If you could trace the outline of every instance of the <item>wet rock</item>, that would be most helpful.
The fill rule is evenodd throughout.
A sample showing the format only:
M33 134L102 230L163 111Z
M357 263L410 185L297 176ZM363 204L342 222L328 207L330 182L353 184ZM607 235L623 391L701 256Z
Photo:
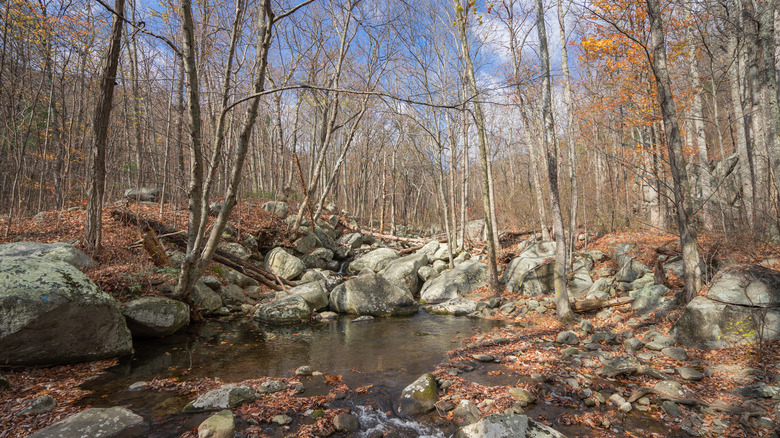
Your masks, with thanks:
M357 418L353 415L349 413L344 413L335 416L332 421L336 431L341 432L349 433L358 431L360 428L360 424Z
M478 421L481 415L479 408L475 404L468 400L462 400L455 408L453 411L453 419L458 426L473 424Z
M137 437L146 436L144 421L142 417L123 407L113 407L111 408L90 408L76 414L72 415L57 423L31 435L29 438L60 438L79 437L102 438Z
M121 311L125 318L128 327L134 336L149 337L159 337L171 335L190 323L190 307L179 301L161 297L142 297L128 303L122 307Z
M417 312L418 306L408 289L401 288L392 284L382 276L369 272L364 275L357 276L334 288L330 295L329 301L331 310L343 313L362 315L385 316L410 315Z
M235 435L235 422L233 414L230 410L224 410L216 414L211 416L202 422L198 428L198 438L233 438Z
M375 318L373 316L365 315L353 319L349 322L362 322L373 321Z
M57 403L55 399L48 395L43 396L33 400L24 408L17 414L22 415L37 415L49 412L53 410L57 405Z
M579 340L577 336L574 332L568 331L559 332L556 338L556 342L560 344L569 345L575 345L579 344Z
M280 380L271 380L264 382L258 386L257 392L261 394L265 394L278 392L287 389L286 383Z
M271 420L271 422L278 425L286 425L292 423L292 418L286 415L282 414L274 416Z
M0 245L0 257L38 257L44 260L55 261L61 261L78 268L88 268L96 266L96 262L86 254L69 243L45 243L29 241L23 241Z
M185 406L181 411L186 413L191 412L197 412L221 409L231 409L246 403L254 401L257 397L257 393L254 389L247 385L243 385L227 384L217 389L207 392Z
M334 321L338 320L338 314L334 312L330 311L327 311L319 313L315 316L316 321L327 322Z
M347 270L350 274L359 274L363 269L367 268L375 272L379 272L388 266L390 262L399 258L400 256L398 251L388 248L380 248L371 251L353 261L348 265Z
M77 268L63 261L53 261L38 257L0 257L0 343L0 363L8 365L46 365L102 359L132 353L132 338L114 298L104 292Z
M477 310L477 305L474 301L461 297L457 297L438 304L434 305L427 309L431 314L454 315L458 316L467 315Z
M289 295L288 297L270 302L266 302L259 305L253 317L257 321L268 324L294 324L309 321L311 316L311 310L308 304L302 296L298 295Z
M538 422L531 420L525 415L502 413L503 414L493 414L486 416L477 422L460 428L456 432L453 438L566 438L563 434L550 427Z
M704 378L704 374L695 369L688 367L679 367L675 370L681 378L685 380L692 381L699 381Z
M450 270L443 272L440 276L435 279L425 283L420 293L421 300L427 303L440 303L444 301L464 295L471 291L487 284L487 265L476 261L469 260Z
M277 247L272 250L265 256L264 267L284 279L291 280L296 278L304 272L305 266L301 260L285 251L284 249Z
M424 374L403 390L400 399L398 411L400 415L407 416L417 415L428 412L434 409L434 406L439 397L438 390L435 378L430 374Z
M527 390L527 389L517 387L513 388L510 388L506 391L521 404L520 405L524 407L531 404L535 403L536 397L532 392Z

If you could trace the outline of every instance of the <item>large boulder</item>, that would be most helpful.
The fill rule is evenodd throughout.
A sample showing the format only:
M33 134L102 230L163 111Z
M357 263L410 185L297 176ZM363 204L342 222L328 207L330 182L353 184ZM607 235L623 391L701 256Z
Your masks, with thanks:
M298 284L305 284L314 281L320 282L328 293L334 289L335 287L344 282L344 277L335 272L327 270L317 269L310 269L300 279Z
M286 202L280 201L270 201L265 203L260 207L264 210L273 213L279 217L286 218L289 212L289 206Z
M146 202L155 202L159 201L162 192L159 188L155 187L142 187L139 189L129 189L125 190L124 194L124 198L132 201L136 200Z
M334 255L333 251L326 248L315 248L302 257L303 264L309 269L324 269L331 265Z
M671 298L665 298L669 290L666 286L658 284L660 285L649 285L642 288L630 291L629 296L635 299L631 304L631 308L639 311L639 313L646 313L655 310L664 305L668 305L667 302L671 303Z
M29 436L29 438L58 438L85 437L96 438L143 437L149 435L142 417L123 407L114 407L110 408L90 408L68 417Z
M423 266L428 264L428 256L424 254L413 254L391 261L379 274L386 278L391 283L397 286L405 288L414 294L418 292L419 288L418 270Z
M50 261L37 257L0 257L0 363L12 365L41 365L95 360L132 353L132 338L115 300L104 292L79 270L67 263L59 261Z
M546 279L547 267L541 268L540 272L534 273L539 267L548 262L551 257L555 257L556 246L555 242L547 241L542 241L531 245L524 250L508 264L502 279L506 286L507 290L513 293L522 293L532 296L544 294L548 283L552 285L552 278ZM526 276L528 280L537 283L525 289Z
M686 346L703 349L714 349L767 340L780 339L780 272L759 265L738 265L725 268L716 275L706 297L695 297L687 306L672 328L673 337L680 343Z
M440 244L436 239L425 244L423 247L416 251L416 254L424 254L428 256L430 261L433 257L440 248Z
M430 374L424 374L417 379L403 390L399 402L399 413L403 416L409 416L421 414L428 412L434 409L435 404L439 397L437 384L435 378Z
M160 337L170 335L189 324L190 320L190 309L185 303L167 298L159 297L142 297L125 304L122 309L122 313L125 317L129 329L134 336L147 337Z
M262 303L255 312L254 319L260 322L273 325L288 324L296 324L309 321L311 316L311 308L304 298L300 295L289 295L287 297L270 302Z
M338 240L337 243L348 247L352 249L360 248L363 244L363 235L359 233L350 233L341 236Z
M348 266L347 271L351 274L355 275L361 272L363 269L368 268L375 272L379 272L389 265L390 262L399 258L400 256L398 251L388 248L380 248L369 252L353 261Z
M488 276L486 265L473 260L468 260L459 265L451 270L445 271L438 277L425 283L420 293L420 299L428 303L438 303L464 295L474 290L487 284Z
M39 257L46 260L55 261L62 261L79 268L88 268L96 266L96 263L86 254L69 243L45 243L29 241L0 244L0 257Z
M301 296L308 304L311 309L318 310L325 309L329 304L328 296L327 292L320 281L314 281L307 283L289 289L288 293L291 294Z
M330 307L333 311L350 314L380 316L390 316L414 314L418 309L418 305L408 290L394 285L381 276L371 272L367 272L349 280L333 289L330 295Z
M477 305L475 301L461 297L457 297L432 306L428 310L429 313L446 315L451 315L460 316L467 315L476 311Z
M548 426L530 419L526 416L522 415L507 413L487 415L477 422L460 428L455 433L454 438L567 438L563 434Z
M273 272L280 277L289 280L296 278L304 272L305 266L301 260L285 251L284 249L277 247L270 251L265 257L264 266L269 271Z
M484 241L486 238L486 224L484 219L479 219L475 220L471 220L466 223L464 233L467 240L474 241Z
M235 420L232 411L228 410L223 410L217 414L213 415L202 422L198 428L198 434L199 438L233 438L235 435Z

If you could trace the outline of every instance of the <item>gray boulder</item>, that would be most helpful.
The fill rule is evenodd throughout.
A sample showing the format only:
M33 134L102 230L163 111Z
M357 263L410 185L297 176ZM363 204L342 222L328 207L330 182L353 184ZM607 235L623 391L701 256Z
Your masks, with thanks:
M101 290L84 274L73 266L61 261L50 261L37 257L0 257L0 363L12 365L43 365L95 360L132 353L132 338L115 300Z
M228 282L236 285L243 288L251 286L258 286L260 282L240 272L230 268L226 267L221 267L221 271L224 277Z
M88 268L96 266L96 263L86 254L72 245L67 243L45 243L28 241L4 244L0 245L0 257L39 257L45 260L54 261L62 261L79 268Z
M707 298L724 303L745 306L767 308L775 308L780 307L780 272L760 265L738 265L727 267L716 275L708 292Z
M233 414L230 410L224 410L216 414L211 416L202 422L198 428L198 434L199 438L233 438L235 435L235 420Z
M167 298L159 297L142 297L128 303L122 307L122 313L125 317L129 329L134 336L147 337L160 337L170 335L189 324L190 320L190 309L185 303Z
M368 272L351 279L333 289L330 295L330 309L337 312L361 315L386 316L407 315L417 313L418 305L408 290L394 285L383 277L372 272Z
M632 258L626 260L624 265L620 268L615 277L616 281L620 282L631 283L647 273L652 272L647 266Z
M609 289L610 283L610 279L606 278L599 278L594 282L588 290L586 294L586 299L608 299L610 296Z
M397 286L408 289L413 294L417 293L419 289L419 283L418 272L421 267L428 264L428 256L424 254L414 254L396 259L390 262L385 269L378 273L386 278L391 283Z
M541 264L529 272L523 277L520 292L525 295L531 297L551 294L554 290L554 261L550 260Z
M671 333L674 339L679 343L687 347L702 349L717 349L758 342L760 338L764 340L773 340L780 339L780 309L743 306L728 304L713 300L706 297L697 296L686 306L683 312L673 325Z
M111 408L90 408L69 417L33 434L28 438L79 438L83 437L98 438L116 438L141 437L148 436L143 418L124 407L113 407Z
M567 438L563 434L548 426L530 419L524 415L505 413L487 415L477 422L460 428L456 432L453 438Z
M260 322L273 325L284 324L295 324L309 321L311 316L311 310L309 305L303 297L299 295L291 295L282 299L264 303L259 306L255 312L254 319Z
M338 239L337 243L344 245L351 249L360 248L363 244L363 235L359 233L351 233L343 235Z
M302 257L303 264L309 269L324 269L328 267L334 256L334 252L326 248L315 248Z
M299 238L293 242L293 247L298 253L304 254L313 248L317 247L318 241L317 237L310 233L300 238Z
M425 244L423 247L416 251L416 254L423 254L428 255L429 259L433 259L433 257L439 249L440 245L439 241L434 240Z
M269 271L273 272L280 277L289 280L295 279L305 271L305 265L301 260L285 251L284 249L277 247L270 251L265 257L264 266Z
M307 303L311 309L320 310L327 308L329 304L328 295L322 284L318 281L314 281L289 289L289 294L301 296Z
M235 408L243 404L251 402L257 399L257 393L252 387L245 385L226 384L214 390L208 392L200 396L195 400L187 404L182 410L182 412L197 412L221 409L230 409Z
M474 290L487 284L488 274L486 265L473 260L469 260L450 270L444 272L438 277L425 283L420 293L421 300L427 303L438 303L464 295Z
M644 313L652 311L658 308L667 301L666 296L670 289L663 285L649 285L641 289L629 291L629 296L635 299L631 304L632 309L638 310L640 313Z
M260 207L264 210L273 213L281 218L286 218L289 212L289 206L286 202L280 201L270 201L265 203Z
M466 222L464 233L467 239L473 241L484 241L486 238L486 224L484 219L478 219Z
M249 303L249 300L240 286L234 284L230 284L223 287L218 290L217 293L219 295L223 305L230 306L238 306Z
M205 314L212 314L221 308L223 305L221 298L214 290L204 284L199 280L194 286L191 293L194 304Z
M299 280L299 284L303 284L318 280L323 286L328 293L344 281L344 277L330 270L316 269L316 268L307 271Z
M417 379L403 390L399 402L399 414L403 416L409 416L421 414L428 412L434 409L435 404L439 397L437 385L435 378L430 374L424 374Z
M162 192L159 188L155 187L142 187L139 189L129 189L125 190L124 194L124 198L132 201L136 200L146 202L158 202Z
M379 272L389 265L390 262L399 258L400 257L397 251L390 248L380 248L371 251L351 262L347 269L348 273L355 275L364 269L368 268L375 272Z
M232 242L226 242L219 245L219 250L220 250L236 258L240 259L245 260L249 259L252 254L251 252L238 243Z

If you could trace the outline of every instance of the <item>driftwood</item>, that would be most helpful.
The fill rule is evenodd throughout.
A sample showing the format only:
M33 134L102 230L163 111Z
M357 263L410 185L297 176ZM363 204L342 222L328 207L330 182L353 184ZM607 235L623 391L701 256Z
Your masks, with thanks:
M186 250L187 245L186 234L182 231L173 229L161 222L153 219L144 218L128 210L123 210L115 209L110 212L111 217L121 222L140 227L138 228L152 230L159 235L165 235L167 240L182 250ZM213 261L220 263L242 273L276 291L282 291L283 289L277 282L277 277L260 266L249 263L241 259L235 257L224 251L217 249L213 257ZM284 279L279 279L281 283L292 286L294 284Z
M599 299L595 299L573 300L571 303L573 311L577 313L583 313L604 308L628 304L634 301L634 298L630 297L621 297L607 300Z

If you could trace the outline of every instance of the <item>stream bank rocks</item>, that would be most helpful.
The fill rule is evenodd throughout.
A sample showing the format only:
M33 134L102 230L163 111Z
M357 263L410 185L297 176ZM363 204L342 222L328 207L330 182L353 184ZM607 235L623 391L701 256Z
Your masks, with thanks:
M159 297L142 297L128 303L122 307L121 312L125 317L127 325L133 335L143 337L161 337L171 335L190 323L190 309L185 303L167 298Z
M738 265L725 268L715 276L707 296L697 296L688 304L680 317L673 326L672 335L676 341L686 346L701 349L719 349L747 343L755 343L761 340L771 340L780 339L780 272L758 265Z
M460 428L455 434L453 438L566 438L566 436L552 428L543 424L530 419L525 415L502 413L504 414L491 414L472 424Z
M103 359L132 353L132 340L130 332L115 300L99 288L83 273L68 263L33 256L29 257L0 257L0 336L0 363L18 365L46 365Z
M221 387L203 394L193 401L187 404L181 411L187 413L223 409L231 409L256 400L258 396L257 392L251 387L247 385L242 385L228 384Z
M450 299L459 297L487 284L488 269L485 264L473 260L469 260L464 262L452 269L445 271L438 277L425 283L420 293L420 299L426 303L434 304L443 302Z
M224 410L216 414L211 416L202 422L198 428L198 438L233 438L235 435L235 421L233 413L229 410Z
M331 292L329 300L331 310L342 313L377 316L396 316L413 314L418 311L418 305L409 290L396 286L380 275L368 271L339 285Z
M411 384L404 388L400 397L398 410L400 415L405 416L411 416L425 413L433 410L439 395L436 379L430 374L424 374L417 379Z
M0 245L0 258L5 257L39 257L45 260L52 261L63 261L77 268L90 268L96 266L96 263L86 254L69 243L56 242L58 243L45 243L30 241L24 241Z
M140 437L147 436L145 423L142 417L123 407L114 407L110 408L90 408L68 417L61 421L54 424L31 435L30 438L79 438L83 437L98 438L131 437Z

